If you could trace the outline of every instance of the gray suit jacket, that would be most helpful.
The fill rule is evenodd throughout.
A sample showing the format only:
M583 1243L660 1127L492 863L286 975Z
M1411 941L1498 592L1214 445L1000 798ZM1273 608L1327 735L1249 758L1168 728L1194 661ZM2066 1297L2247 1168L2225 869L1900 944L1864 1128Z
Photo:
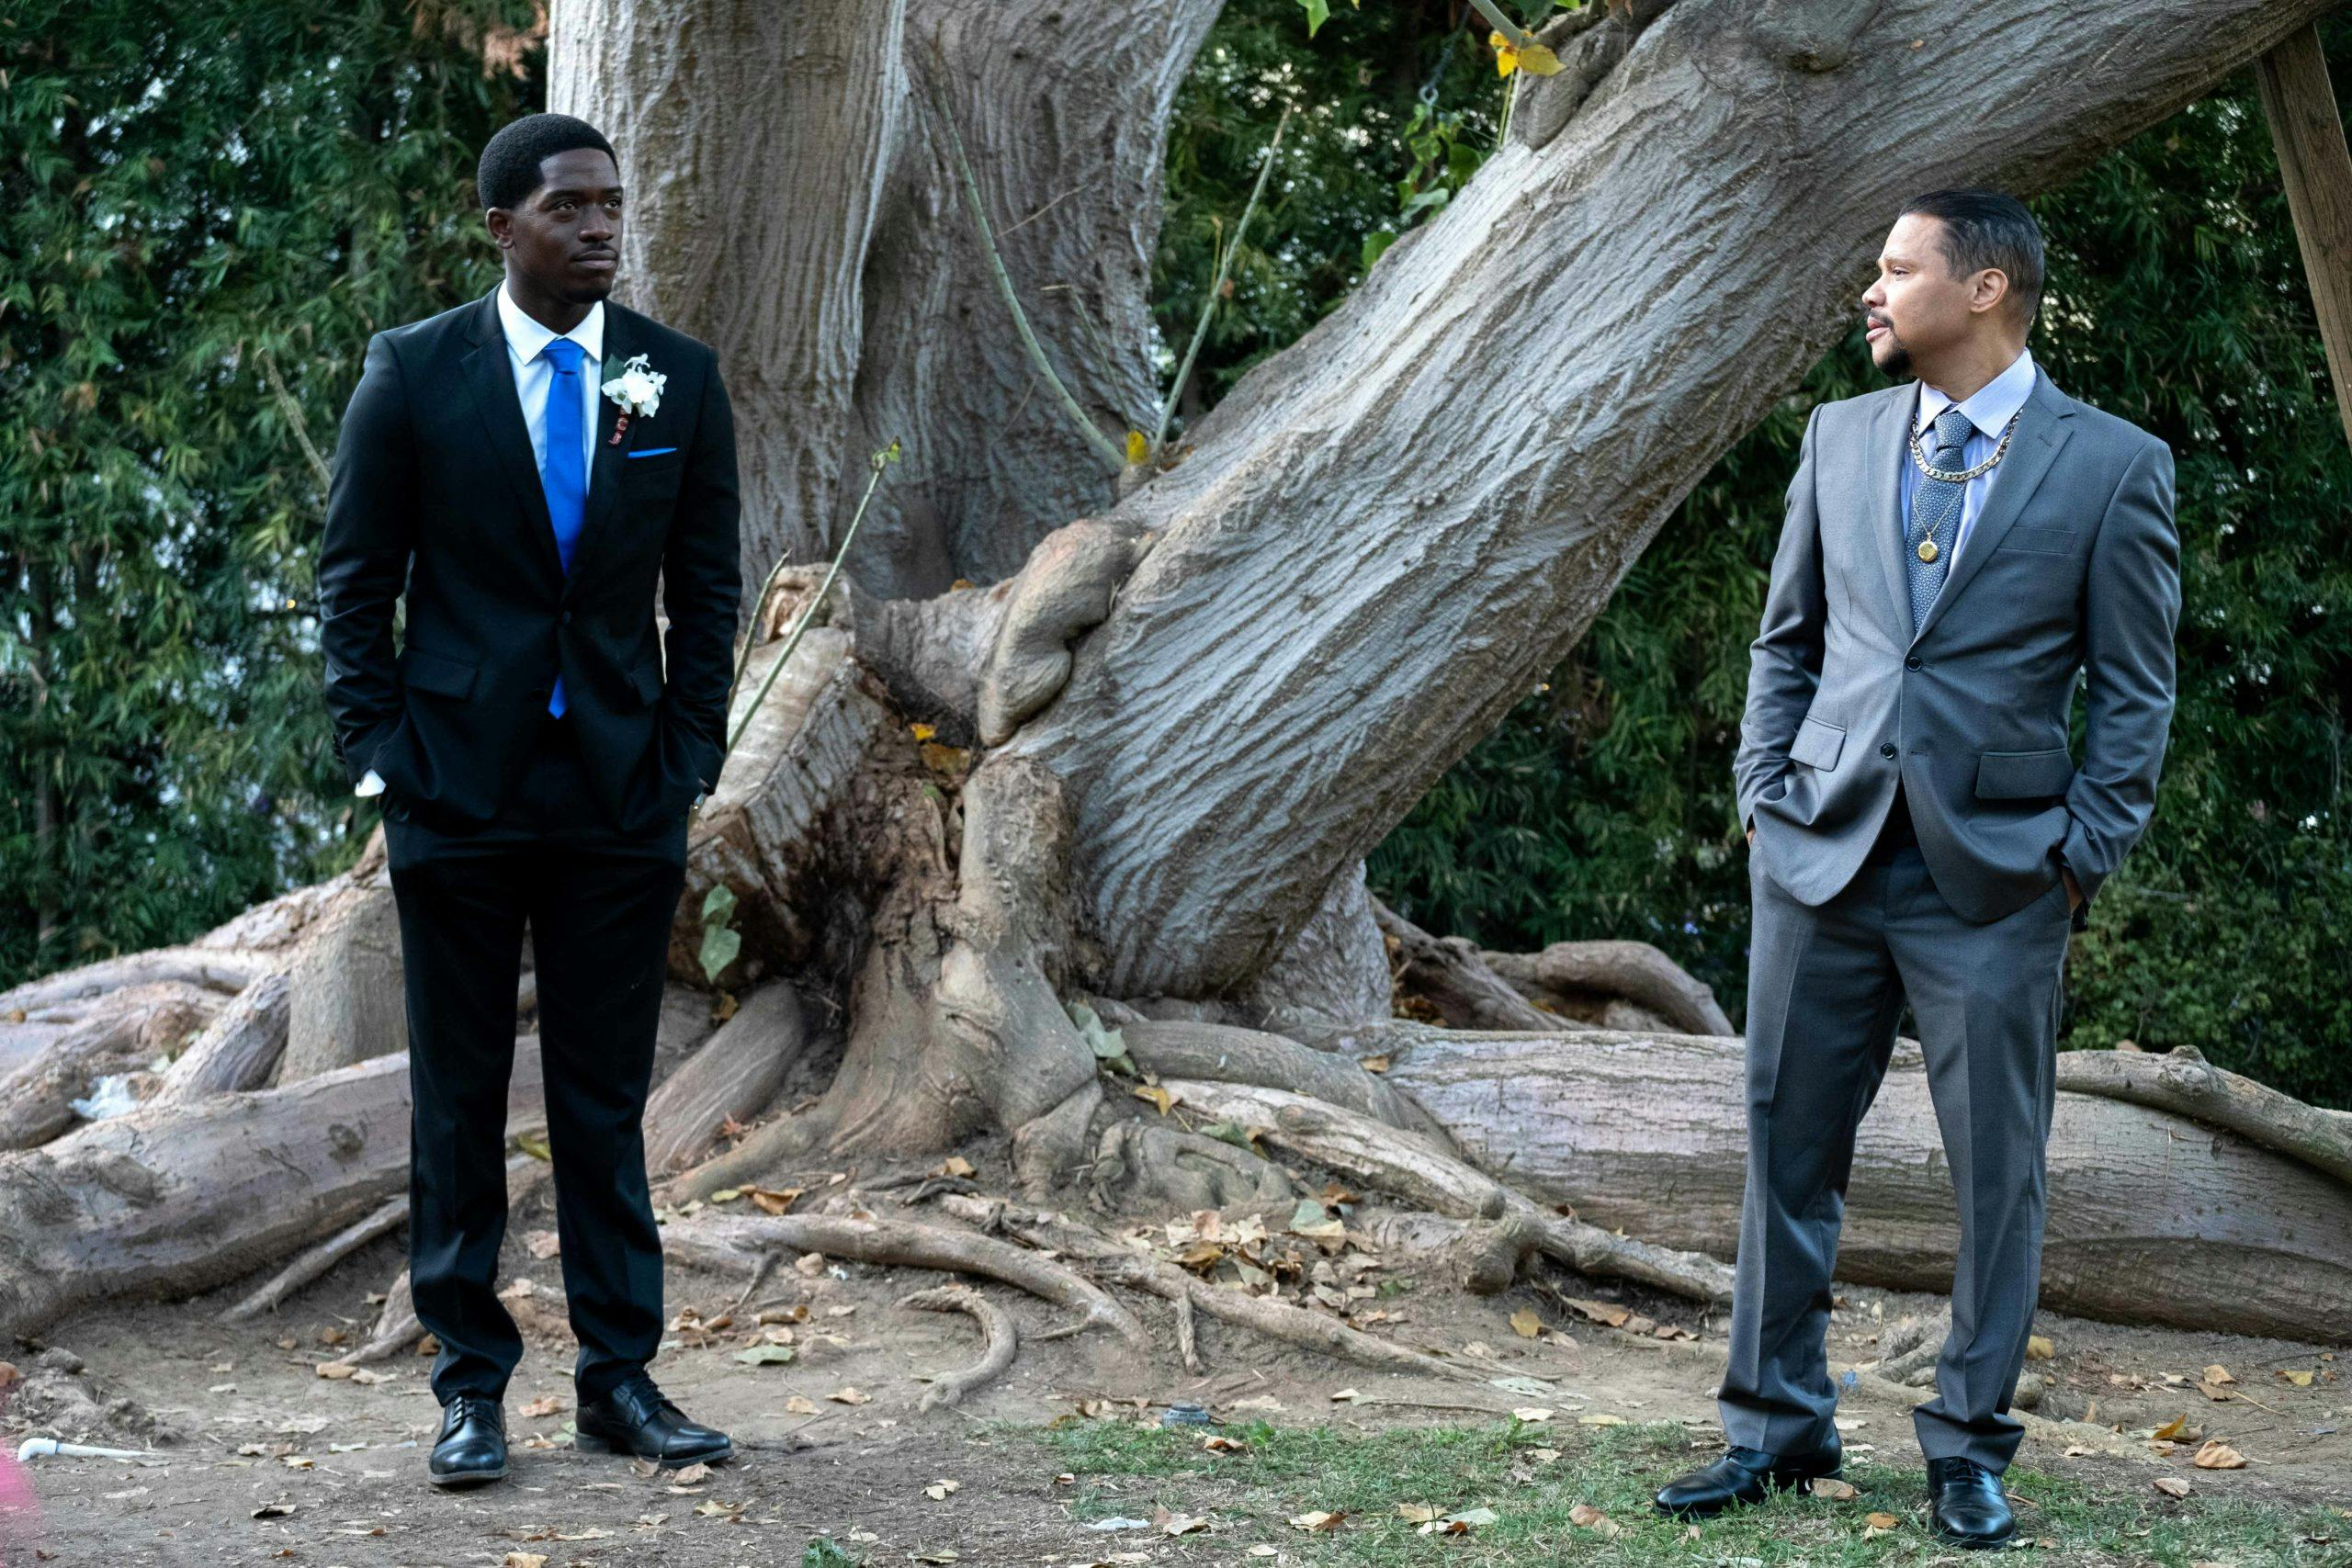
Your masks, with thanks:
M1907 591L1898 485L1916 392L1912 384L1815 407L1807 424L1757 638L1735 772L1740 819L1754 826L1758 867L1804 903L1821 904L1848 885L1883 827L1900 779L1926 863L1940 893L1965 920L1990 922L2045 894L2067 866L2086 894L2072 928L2084 930L2090 903L2149 822L2175 699L2174 637L2180 604L2171 449L2146 431L2066 397L2039 372L2013 441L1946 581L1915 636ZM2079 770L2068 752L2070 710L2078 666L2087 675L2087 736Z

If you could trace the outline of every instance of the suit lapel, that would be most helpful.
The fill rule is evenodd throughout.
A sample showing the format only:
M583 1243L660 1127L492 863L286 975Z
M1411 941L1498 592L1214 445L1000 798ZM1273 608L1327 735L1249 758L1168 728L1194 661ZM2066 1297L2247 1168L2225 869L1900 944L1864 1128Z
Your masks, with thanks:
M1877 540L1877 553L1882 561L1894 625L1900 629L1911 626L1911 611L1905 564L1901 491L1901 465L1908 461L1906 426L1916 412L1917 390L1902 391L1882 399L1867 428L1867 449L1862 466L1866 495L1865 512Z
M514 494L526 527L536 540L535 549L558 582L563 573L527 427L515 389L505 337L498 318L495 288L479 303L471 332L473 346L461 361L465 384L480 418L484 435Z
M2070 435L2071 404L2037 367L2034 385L2021 413L2010 451L1996 472L1982 511L1971 529L1946 581L1917 630L1921 637L1930 631L2016 522Z
M638 351L624 313L609 300L605 301L600 358L592 373L598 386L596 432L592 458L588 491L581 532L573 548L572 573L580 572L584 557L597 548L597 541L617 511L623 453L632 443L626 435L616 446L612 439L619 411L616 403L600 394L603 382L613 378L629 355Z

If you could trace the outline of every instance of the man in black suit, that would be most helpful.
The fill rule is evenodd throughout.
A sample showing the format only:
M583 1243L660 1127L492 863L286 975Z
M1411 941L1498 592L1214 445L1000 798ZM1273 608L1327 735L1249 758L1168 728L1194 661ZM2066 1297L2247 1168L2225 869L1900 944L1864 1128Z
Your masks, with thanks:
M502 1398L522 1343L493 1287L505 1222L504 1126L523 928L531 929L563 1277L575 1333L578 1447L645 1455L673 1467L731 1454L726 1436L687 1421L645 1372L663 1329L662 1254L644 1165L641 1128L673 919L683 890L686 819L722 767L740 591L737 468L729 405L711 348L607 299L619 261L622 184L611 146L582 120L545 113L507 125L482 152L477 186L506 277L482 299L371 338L341 433L318 569L326 691L338 755L362 795L380 792L402 948L413 1094L410 1247L414 1307L440 1345L432 1380L445 1415L428 1472L436 1485L478 1484L506 1473ZM406 590L404 646L392 646L393 603ZM670 618L665 649L654 617L658 578Z

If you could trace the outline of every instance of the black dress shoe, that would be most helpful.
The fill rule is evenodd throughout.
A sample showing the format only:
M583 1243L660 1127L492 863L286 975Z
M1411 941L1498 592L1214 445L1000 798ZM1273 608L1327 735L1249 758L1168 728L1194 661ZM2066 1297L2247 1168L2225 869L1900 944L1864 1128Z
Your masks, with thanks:
M1998 1475L1962 1457L1931 1458L1927 1462L1932 1528L1937 1535L1950 1542L1970 1549L1999 1547L2009 1540L2015 1529L2015 1517Z
M1786 1490L1808 1484L1812 1480L1838 1475L1841 1461L1840 1446L1834 1435L1824 1448L1801 1452L1779 1454L1736 1446L1712 1463L1676 1478L1655 1495L1657 1510L1675 1517L1707 1517L1736 1504L1762 1502L1770 1490Z
M428 1461L429 1479L436 1486L458 1489L503 1480L507 1472L507 1448L500 1401L480 1393L458 1393L445 1405L443 1424Z
M575 1416L575 1449L581 1451L627 1453L656 1461L664 1469L676 1469L697 1462L717 1462L732 1457L734 1451L728 1435L688 1420L641 1371L626 1379L605 1396L582 1401Z

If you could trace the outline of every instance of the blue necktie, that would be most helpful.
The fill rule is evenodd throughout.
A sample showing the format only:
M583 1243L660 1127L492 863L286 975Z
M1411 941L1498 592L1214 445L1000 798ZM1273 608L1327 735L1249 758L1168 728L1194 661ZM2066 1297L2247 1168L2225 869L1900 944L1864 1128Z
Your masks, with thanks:
M1919 475L1913 495L1911 527L1905 553L1915 630L1924 619L1943 583L1956 548L1966 482L1937 479ZM1932 466L1947 472L1962 470L1965 442L1974 426L1957 405L1949 405L1932 422L1932 442L1926 442ZM1937 558L1931 562L1920 560L1917 548L1921 539L1933 539Z
M561 564L568 576L575 544L583 522L586 490L582 396L579 377L584 349L568 337L551 340L540 353L554 370L545 412L545 458L541 471L544 493ZM559 671L547 710L560 717L567 707L562 678Z

